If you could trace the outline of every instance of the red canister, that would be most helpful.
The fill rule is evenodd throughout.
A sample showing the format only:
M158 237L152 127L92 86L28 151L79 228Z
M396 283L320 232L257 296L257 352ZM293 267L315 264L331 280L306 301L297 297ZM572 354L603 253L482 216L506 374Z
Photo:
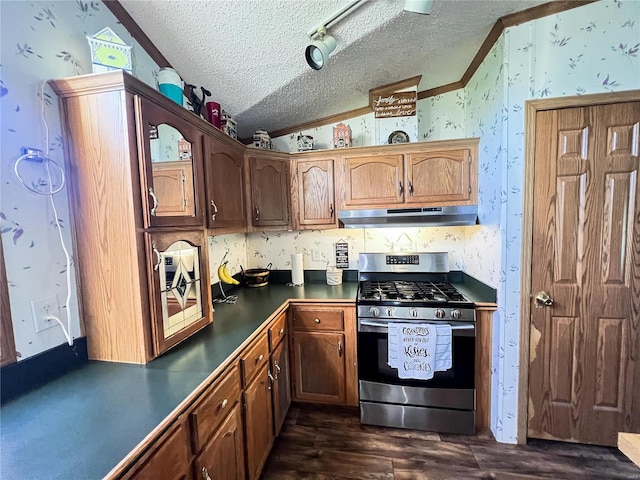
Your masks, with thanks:
M215 127L220 128L221 126L220 114L221 110L220 109L220 104L216 102L206 102L207 113L207 117L210 123L212 123Z

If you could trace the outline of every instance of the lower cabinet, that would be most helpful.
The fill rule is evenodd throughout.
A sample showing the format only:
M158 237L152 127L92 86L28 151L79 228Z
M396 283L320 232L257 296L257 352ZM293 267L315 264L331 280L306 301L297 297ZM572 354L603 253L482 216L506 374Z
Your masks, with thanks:
M273 409L273 425L275 437L279 434L288 411L291 401L291 392L289 362L289 352L287 338L280 342L271 355L271 370L273 373L274 379L272 391Z
M319 304L294 305L291 312L292 334L291 344L292 348L293 396L294 401L338 404L358 406L357 381L356 327L354 306L335 306Z
M189 448L189 433L185 422L178 419L177 423L166 433L156 440L150 449L133 469L124 475L123 479L148 480L187 480L191 478L190 466L192 457Z
M247 471L249 480L257 480L270 452L274 437L272 422L272 376L269 370L268 361L259 371L255 378L249 383L244 392L245 423Z
M237 403L215 434L194 461L193 479L212 480L245 480L244 454L244 445L240 407Z

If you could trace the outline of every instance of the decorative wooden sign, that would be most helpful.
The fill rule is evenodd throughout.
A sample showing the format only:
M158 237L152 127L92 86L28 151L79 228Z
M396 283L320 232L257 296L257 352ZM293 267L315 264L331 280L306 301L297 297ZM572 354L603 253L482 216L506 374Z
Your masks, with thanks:
M374 102L374 108L375 118L399 117L404 116L416 116L416 106L417 96L415 91L411 91L409 92L398 92L375 96L373 100Z
M346 269L349 267L348 246L348 242L337 242L335 245L335 251L336 267L340 269Z

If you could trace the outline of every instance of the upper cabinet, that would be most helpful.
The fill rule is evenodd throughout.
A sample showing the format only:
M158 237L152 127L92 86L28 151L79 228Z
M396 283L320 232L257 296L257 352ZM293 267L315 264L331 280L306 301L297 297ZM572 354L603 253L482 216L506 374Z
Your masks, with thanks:
M290 194L289 179L289 155L285 153L266 151L248 148L245 154L249 176L248 189L248 205L247 210L252 230L278 230L287 229L290 224L289 198Z
M293 227L300 230L309 229L337 228L337 221L334 176L334 170L335 160L332 158L318 159L305 160L299 159L293 162L292 171L291 192L293 220Z
M385 208L392 208L404 205L426 206L469 205L477 204L477 161L478 139L467 139L361 148L345 154L338 169L340 188L343 193L340 203L340 209Z
M206 226L211 229L213 234L245 232L247 227L244 194L245 182L244 173L244 157L243 153L244 147L236 142L226 141L207 135L204 139L204 157L207 209L208 209Z
M138 123L141 179L144 223L146 227L175 226L202 226L204 222L204 180L202 148L202 133L197 127L163 108L159 105L143 97L136 97L136 106Z

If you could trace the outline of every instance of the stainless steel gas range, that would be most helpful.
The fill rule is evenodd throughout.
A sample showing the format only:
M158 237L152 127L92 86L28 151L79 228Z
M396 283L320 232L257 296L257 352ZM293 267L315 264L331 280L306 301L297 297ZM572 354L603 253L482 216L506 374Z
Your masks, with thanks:
M357 301L358 343L358 370L361 422L367 424L465 434L475 434L475 393L474 376L475 354L475 306L449 282L449 270L448 253L413 253L409 254L365 253L359 256L359 283ZM450 368L435 372L431 379L401 378L397 368L390 366L389 336L399 324L419 326L425 324L450 327Z

